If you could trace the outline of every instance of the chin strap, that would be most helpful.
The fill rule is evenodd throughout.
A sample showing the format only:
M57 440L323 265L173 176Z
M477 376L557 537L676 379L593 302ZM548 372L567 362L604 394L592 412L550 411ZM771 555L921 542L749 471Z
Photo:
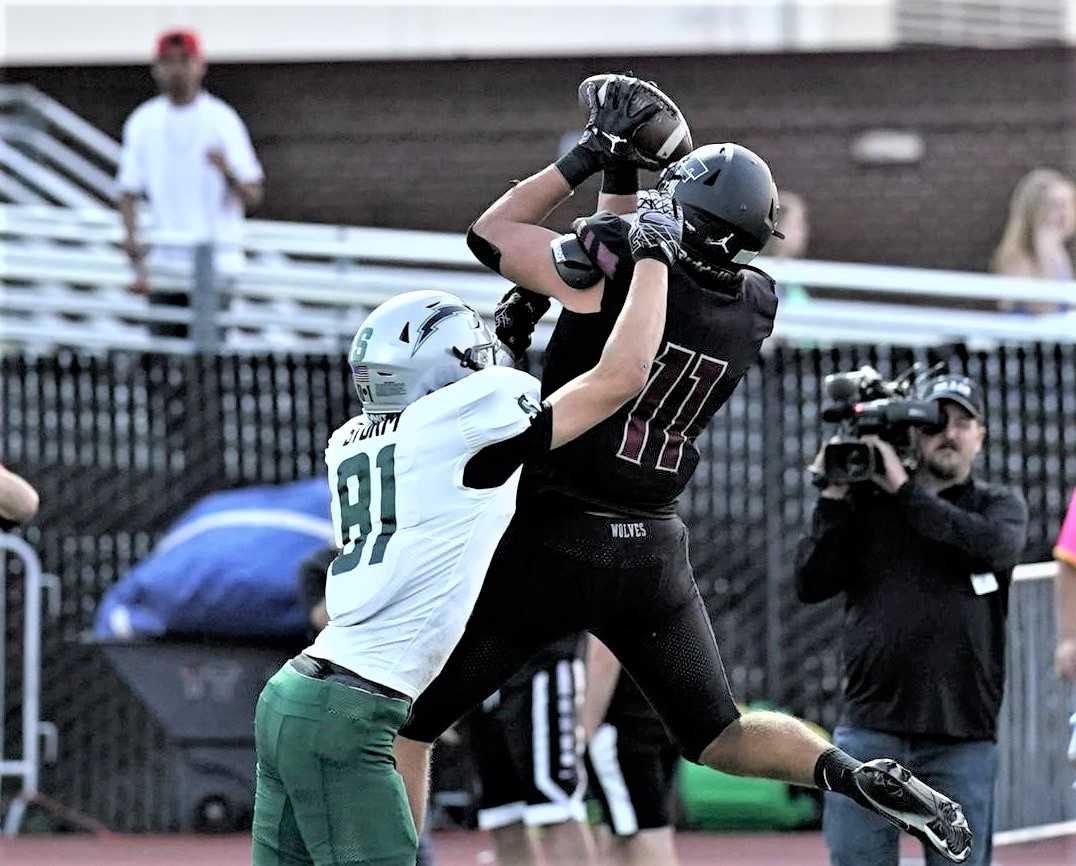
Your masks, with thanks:
M719 279L728 280L734 278L738 272L731 269L708 265L700 260L689 255L683 246L681 246L678 258L682 263L702 277L710 279Z

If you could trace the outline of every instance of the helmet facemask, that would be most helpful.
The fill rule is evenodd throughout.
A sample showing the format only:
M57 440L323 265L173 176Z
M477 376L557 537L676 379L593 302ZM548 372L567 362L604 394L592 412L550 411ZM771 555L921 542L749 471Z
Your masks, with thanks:
M497 365L497 356L495 344L492 340L490 342L469 347L462 351L457 347L453 347L453 353L459 360L461 366L474 372Z

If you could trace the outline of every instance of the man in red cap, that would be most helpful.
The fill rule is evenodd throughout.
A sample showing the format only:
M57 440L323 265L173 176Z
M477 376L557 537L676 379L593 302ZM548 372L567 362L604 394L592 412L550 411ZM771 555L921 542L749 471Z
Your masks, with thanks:
M187 29L168 30L158 38L153 75L162 94L140 105L124 124L122 155L117 181L121 194L120 207L126 229L125 249L135 270L134 292L145 293L151 289L151 274L170 272L189 279L192 270L194 244L211 243L214 247L214 271L216 278L234 276L244 265L241 244L244 212L261 201L263 174L245 126L233 108L201 88L206 66L198 35ZM148 253L139 240L136 202L145 195L156 228L190 240L180 246L157 246ZM186 295L153 294L154 303L187 305ZM157 329L157 333L182 337L187 329L173 325Z

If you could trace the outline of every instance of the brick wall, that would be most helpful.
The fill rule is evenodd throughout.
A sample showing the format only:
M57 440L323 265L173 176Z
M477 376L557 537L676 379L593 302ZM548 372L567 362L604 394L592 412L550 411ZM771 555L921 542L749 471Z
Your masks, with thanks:
M629 68L669 89L691 121L696 142L737 140L768 158L780 186L803 193L811 207L812 255L819 258L984 270L1002 226L1011 189L1022 173L1041 164L1076 171L1072 142L1074 123L1073 52L1060 47L1002 51L940 50L870 53L703 56L632 59L569 59L222 65L211 67L208 88L235 106L247 122L268 175L267 201L260 215L284 219L460 230L513 179L540 167L554 156L561 135L581 122L573 94L578 80L596 70ZM154 90L147 69L139 67L38 68L8 69L9 80L32 82L118 138L124 117ZM852 161L849 143L861 131L880 127L919 131L925 140L925 158L917 165L866 167ZM556 218L562 222L591 205L592 198L580 194Z

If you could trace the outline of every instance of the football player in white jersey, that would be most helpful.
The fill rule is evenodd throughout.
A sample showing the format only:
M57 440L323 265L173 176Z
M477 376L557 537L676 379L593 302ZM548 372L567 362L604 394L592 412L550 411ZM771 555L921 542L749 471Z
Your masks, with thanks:
M339 554L328 570L326 597L329 623L307 651L284 665L263 689L256 711L257 785L253 826L254 866L365 864L414 866L417 837L404 787L393 760L393 740L413 701L439 672L463 632L496 547L513 514L521 463L575 439L638 395L646 382L664 329L668 267L676 259L683 227L678 208L669 196L645 192L631 234L632 255L637 263L627 300L598 363L541 402L539 380L517 370L495 365L495 341L476 313L455 296L440 292L412 292L389 300L372 312L354 338L349 359L364 411L332 434L326 453L333 520Z

